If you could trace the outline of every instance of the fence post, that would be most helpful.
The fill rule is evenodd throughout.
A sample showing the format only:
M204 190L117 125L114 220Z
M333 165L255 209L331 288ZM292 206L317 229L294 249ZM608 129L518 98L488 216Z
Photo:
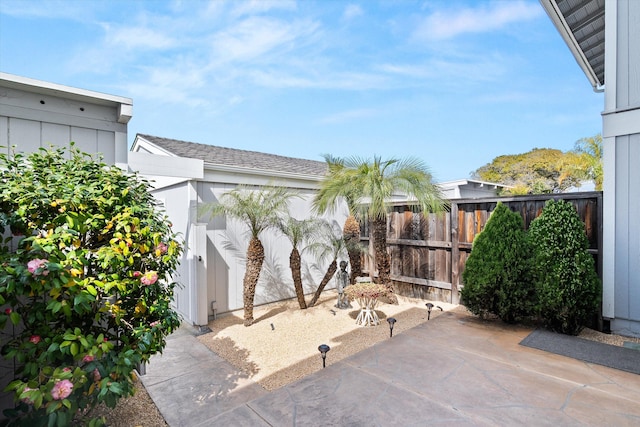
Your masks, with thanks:
M460 300L458 291L460 258L459 251L458 220L458 204L452 201L450 211L451 247L451 275L450 279L451 283L451 304L459 304L459 300Z

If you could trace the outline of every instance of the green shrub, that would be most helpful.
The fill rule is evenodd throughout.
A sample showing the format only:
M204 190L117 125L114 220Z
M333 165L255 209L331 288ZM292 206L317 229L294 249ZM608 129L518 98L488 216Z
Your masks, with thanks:
M588 241L583 224L573 206L569 202L548 200L541 215L533 221L528 232L528 236L532 244L534 255L536 288L539 299L539 312L545 326L553 331L575 335L579 333L583 326L593 318L599 306L601 295L600 281L596 273L593 258L588 252Z
M100 420L89 421L81 419L88 409L101 402L112 408L118 399L134 393L134 369L164 348L166 336L179 326L179 317L170 306L175 284L169 279L177 264L182 248L165 217L158 212L147 184L115 167L109 167L74 149L72 144L69 157L63 149L42 150L30 155L0 155L0 236L6 236L0 243L0 307L0 329L9 322L14 325L14 333L2 346L2 355L15 363L15 380L4 390L13 393L17 407L5 412L13 425L41 425L100 424Z
M482 232L477 235L474 241L472 251L466 262L463 276L464 287L461 292L462 302L473 313L482 317L493 313L506 322L512 323L532 315L535 307L533 282L530 277L530 249L526 236L521 216L499 202Z

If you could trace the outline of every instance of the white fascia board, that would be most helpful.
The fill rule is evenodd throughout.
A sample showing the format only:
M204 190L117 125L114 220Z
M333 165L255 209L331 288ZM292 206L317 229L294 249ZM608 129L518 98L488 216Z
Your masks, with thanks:
M584 53L580 47L564 17L558 7L556 0L539 0L542 6L558 31L573 55L576 61L585 74L596 92L602 92L604 89L600 86L596 74L589 63Z
M144 175L139 175L148 182L154 191L161 190L165 188L174 186L181 183L191 181L189 178L175 177L160 176Z
M34 93L59 97L65 99L75 100L85 102L101 105L112 106L117 106L119 115L118 122L125 124L129 121L132 115L132 110L133 100L129 98L76 88L5 73L0 71L0 86L2 86Z
M214 182L237 183L247 184L252 183L296 183L295 188L302 188L317 189L319 184L323 178L321 176L266 170L251 168L205 163L205 180Z
M132 152L137 152L141 149L148 153L165 156L173 157L177 157L176 155L169 151L161 148L149 141L137 134L130 150Z
M204 175L203 161L199 159L195 159L179 157L172 157L160 155L138 152L129 152L128 161L131 170L136 171L143 175L150 176L156 176L173 177L193 179L202 179Z

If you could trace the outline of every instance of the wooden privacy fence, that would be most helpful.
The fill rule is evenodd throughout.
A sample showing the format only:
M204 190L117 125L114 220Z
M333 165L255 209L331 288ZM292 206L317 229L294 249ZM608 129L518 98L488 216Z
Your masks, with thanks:
M597 272L601 277L602 217L602 192L584 192L582 193L571 193L473 199L452 200L450 211L437 214L432 213L425 215L411 211L408 206L400 205L396 206L388 219L387 242L391 258L391 277L398 292L403 295L449 301L456 304L459 302L459 291L463 285L461 277L467 259L470 253L475 236L482 231L491 213L499 201L522 216L527 230L533 219L540 215L547 200L564 200L573 204L585 226L585 231L589 241L589 251L594 256ZM373 262L371 257L363 257L363 271L370 272ZM368 226L363 225L361 241L369 243Z

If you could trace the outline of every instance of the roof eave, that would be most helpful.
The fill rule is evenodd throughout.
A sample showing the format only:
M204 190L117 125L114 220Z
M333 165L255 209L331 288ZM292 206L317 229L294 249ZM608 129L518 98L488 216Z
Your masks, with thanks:
M205 161L204 166L205 170L229 173L242 173L250 175L254 175L282 179L291 179L304 180L318 182L322 181L323 176L307 174L287 172L245 167L230 165L226 165L208 162Z
M542 6L572 53L577 62L589 80L595 92L604 92L604 82L600 82L596 74L579 45L558 6L555 0L539 0Z

